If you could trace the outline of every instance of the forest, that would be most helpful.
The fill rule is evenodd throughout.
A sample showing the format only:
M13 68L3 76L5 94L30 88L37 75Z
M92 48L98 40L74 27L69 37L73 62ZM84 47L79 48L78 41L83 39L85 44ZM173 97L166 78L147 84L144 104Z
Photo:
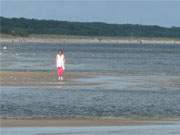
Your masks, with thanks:
M170 27L172 28L163 27L155 25L151 25L129 24L111 24L100 22L71 22L67 21L51 20L28 19L26 18L10 18L0 17L0 33L3 34L8 34L16 36L21 36L25 37L30 35L33 34L49 34L64 35L85 36L100 36L121 37L151 37L149 38L157 37L174 38L180 38L180 27Z

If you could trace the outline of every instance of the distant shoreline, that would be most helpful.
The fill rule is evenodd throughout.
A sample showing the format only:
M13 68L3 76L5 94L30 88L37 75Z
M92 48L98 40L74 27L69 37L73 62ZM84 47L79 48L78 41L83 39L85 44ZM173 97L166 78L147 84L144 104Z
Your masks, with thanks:
M139 45L144 44L171 44L180 45L180 39L166 38L143 38L123 37L97 37L79 36L73 36L55 35L32 35L28 37L23 37L7 35L0 35L0 42L1 44L8 43L47 43L52 43L71 44L141 44Z

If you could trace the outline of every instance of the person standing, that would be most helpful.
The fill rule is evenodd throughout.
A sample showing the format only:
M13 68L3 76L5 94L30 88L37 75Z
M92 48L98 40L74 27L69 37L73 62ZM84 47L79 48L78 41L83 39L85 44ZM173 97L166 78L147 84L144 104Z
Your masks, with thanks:
M59 49L61 50L58 50L58 54L56 56L56 64L57 70L58 80L63 80L63 75L65 68L65 58L64 54L63 49Z

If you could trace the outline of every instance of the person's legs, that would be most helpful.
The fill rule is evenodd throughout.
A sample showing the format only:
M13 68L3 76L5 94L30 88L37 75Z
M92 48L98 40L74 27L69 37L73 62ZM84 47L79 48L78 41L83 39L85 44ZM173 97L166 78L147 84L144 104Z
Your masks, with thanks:
M63 75L64 71L62 67L58 67L58 80L63 80Z
M63 75L64 71L62 67L61 66L60 71L61 80L63 80Z
M60 71L60 67L58 67L57 70L58 80L61 80Z

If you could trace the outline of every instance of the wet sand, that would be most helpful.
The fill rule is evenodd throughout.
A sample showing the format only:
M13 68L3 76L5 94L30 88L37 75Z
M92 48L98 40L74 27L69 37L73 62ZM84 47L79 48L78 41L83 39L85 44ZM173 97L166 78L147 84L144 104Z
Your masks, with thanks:
M0 74L0 85L3 86L47 86L56 85L60 83L65 83L69 85L77 85L80 83L76 82L74 84L75 79L84 78L89 78L94 77L98 74L93 72L92 73L80 72L65 72L64 76L64 80L62 81L58 81L57 78L56 71L54 70L49 72L37 71L34 72L30 71L1 71ZM84 83L80 85L94 85L97 83Z
M165 124L178 122L178 120L174 119L167 119L169 118L162 120L142 120L124 119L105 119L97 118L99 119L93 118L54 118L2 118L0 119L1 123L1 127L40 127L68 127L66 126L73 127L77 126L75 127L98 126L115 126L132 125L136 125L155 124Z
M177 76L173 75L144 75L138 74L138 75L118 73L114 72L108 72L110 73L104 72L74 72L66 71L64 74L64 80L62 81L58 81L57 78L56 70L51 70L53 71L0 71L0 86L56 86L60 84L62 84L68 86L88 86L86 87L102 85L108 87L107 85L111 86L109 87L115 86L113 87L132 86L133 88L136 86L140 89L146 87L150 85L153 85L159 87L165 87L178 88L180 85L180 78L177 74ZM114 85L117 81L119 85Z
M157 124L165 124L169 123L178 122L180 119L176 118L162 118L164 119L156 118L150 118L142 119L144 118L139 119L117 118L104 118L106 119L100 118L54 118L50 117L50 118L46 117L42 118L30 118L26 117L24 118L0 118L0 121L1 127L55 127L72 127L77 126L81 127L86 126L115 126L132 125L136 125ZM0 85L3 86L46 86L44 87L49 86L58 85L62 83L57 80L56 72L54 70L54 73L49 72L37 71L1 71L0 74ZM102 75L111 75L115 76L117 74L111 73L112 74L106 73L84 72L66 72L64 75L64 79L66 79L62 82L66 84L69 86L73 86L77 85L82 86L88 86L86 87L92 86L96 86L102 83L103 82L97 82L97 83L89 81L87 82L82 82L78 81L79 79L86 78L91 78L96 77Z

